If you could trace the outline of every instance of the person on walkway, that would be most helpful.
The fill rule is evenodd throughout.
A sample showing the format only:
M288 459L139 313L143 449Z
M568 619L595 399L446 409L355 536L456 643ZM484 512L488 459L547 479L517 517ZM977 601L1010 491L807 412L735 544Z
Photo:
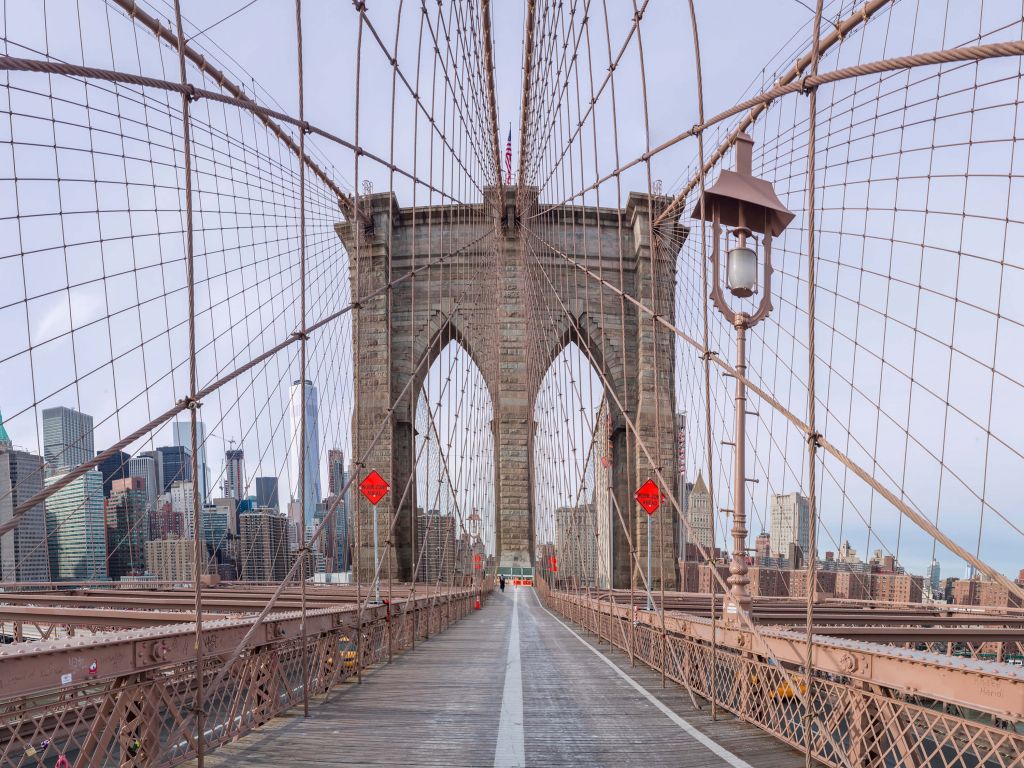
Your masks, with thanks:
M500 575L499 578L499 582L500 590L504 593L506 580L504 575Z

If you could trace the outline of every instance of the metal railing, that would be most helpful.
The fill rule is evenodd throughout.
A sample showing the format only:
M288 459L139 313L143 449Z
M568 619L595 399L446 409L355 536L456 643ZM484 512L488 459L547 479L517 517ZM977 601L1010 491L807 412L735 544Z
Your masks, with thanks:
M182 624L51 642L19 644L18 649L5 655L0 690L0 766L171 766L195 758L197 739L195 710L196 670L192 652L193 624ZM217 685L213 685L224 659L221 655L235 648L235 639L251 627L253 616L204 623L203 686L205 745L207 751L234 740L303 702L302 612L273 613L265 622L265 634L258 634ZM323 696L364 669L412 647L415 641L437 634L473 610L479 591L462 589L365 609L361 616L355 605L309 611L306 620L306 656L311 697Z
M1020 768L1024 763L1024 676L1008 665L915 652L869 643L815 637L814 675L810 700L815 714L811 740L813 758L828 766L879 766ZM705 639L707 620L678 614L667 621L663 632L659 616L583 596L550 590L540 581L537 590L546 606L698 695L802 751L807 717L801 695L792 689L792 676L803 653L800 633L763 630L772 653L790 673L758 651L749 632L719 629L715 646ZM974 674L974 684L966 688L959 675Z

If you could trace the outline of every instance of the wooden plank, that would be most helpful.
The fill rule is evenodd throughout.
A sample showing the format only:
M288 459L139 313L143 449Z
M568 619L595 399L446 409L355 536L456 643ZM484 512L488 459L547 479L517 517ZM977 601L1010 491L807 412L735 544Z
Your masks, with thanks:
M208 766L308 765L313 766L491 766L494 762L513 602L510 592L493 593L482 610L364 676L364 683L348 682L326 700L314 703L308 720L298 710L274 720L252 734L209 754ZM549 766L638 765L682 768L726 765L619 676L541 607L532 590L523 588L518 602L525 722L526 765ZM672 684L661 690L660 676L645 667L630 668L628 658L605 645L601 649L616 665L701 732L756 768L798 768L804 761L798 753L750 725L726 717L712 723L707 711L694 711L686 692Z

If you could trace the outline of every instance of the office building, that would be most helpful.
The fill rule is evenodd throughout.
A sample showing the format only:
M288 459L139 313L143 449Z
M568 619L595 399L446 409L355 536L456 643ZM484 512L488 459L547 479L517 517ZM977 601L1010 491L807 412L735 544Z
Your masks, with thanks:
M68 407L60 406L42 409L43 427L44 457L48 466L54 470L77 467L90 461L95 457L93 425L93 417Z
M347 475L344 464L344 453L339 449L333 448L328 451L327 461L328 467L328 494L332 496L340 494L347 479Z
M200 491L200 502L205 503L209 497L209 476L206 452L206 441L205 426L203 422L196 421L196 436L198 463L198 475ZM173 432L174 446L183 447L191 454L192 438L192 426L190 421L175 421L172 426Z
M341 572L349 570L352 565L352 536L351 513L346 500L349 496L346 494L342 499L335 501L336 497L329 497L326 503L329 511L334 505L334 523L336 535L337 558L336 565L337 570Z
M872 590L871 597L874 601L903 604L908 603L920 603L922 599L922 590L925 580L921 577L897 572L875 573L872 578Z
M313 535L316 526L311 526L305 529L305 540L309 558L307 562L307 577L315 573L326 573L328 561L325 536L321 535L314 540ZM317 524L323 519L324 511L322 502L315 513L314 518Z
M710 551L714 546L714 525L711 495L700 471L697 478L689 492L686 507L687 520L689 524L689 531L686 541ZM693 547L685 551L694 551Z
M190 450L182 446L165 446L155 449L158 455L159 471L158 469L161 485L161 492L168 493L175 482L190 482L192 478L192 462Z
M100 580L107 578L106 559L106 530L102 489L102 474L97 470L89 470L49 497L45 502L47 535L51 579L55 581ZM58 473L46 478L45 484L49 485L60 479L66 473Z
M172 538L146 542L145 553L148 570L160 581L177 583L194 581L194 541L178 538Z
M203 509L203 517L204 535L207 540L211 553L223 547L228 534L238 535L238 503L235 499L221 497L213 500L212 504L207 504ZM191 530L191 526L187 526L187 530Z
M237 511L239 514L253 510L260 506L257 502L257 496L250 495L237 502L236 507Z
M143 479L147 497L147 509L151 512L156 511L157 500L161 492L156 466L156 458L149 453L143 453L129 459L128 466L128 476Z
M160 494L154 509L149 512L149 540L156 540L168 538L182 538L185 534L184 515L174 509L170 494Z
M241 578L247 581L282 581L287 574L290 562L288 543L287 518L275 510L261 508L240 515L241 549L239 555L241 562Z
M873 577L869 572L851 571L840 571L836 572L835 591L835 597L843 599L858 600L867 600L871 598Z
M802 561L806 562L811 555L809 551L809 508L807 498L798 493L772 494L770 507L771 527L770 533L772 557L792 557L791 545L797 545Z
M49 558L46 540L46 523L45 504L39 503L22 515L18 526L0 536L0 581L12 582L49 581ZM43 489L44 463L43 458L25 451L14 449L0 416L0 525L13 517L13 509Z
M320 536L311 544L324 556L326 569L332 572L337 572L338 551L337 540L337 527L332 520L331 524L324 524ZM314 525L306 531L311 538L312 530L324 523L329 510L329 497L328 501L318 503L314 516Z
M129 477L113 481L110 495L105 506L108 575L114 580L119 580L123 577L142 575L145 571L145 543L148 537L147 496L142 478Z
M256 499L255 506L264 508L275 509L279 509L278 482L278 477L256 477L255 481Z
M203 533L203 537L210 555L214 554L217 549L223 547L235 512L235 500L222 498L215 499L213 504L207 504L201 508L201 522ZM195 538L194 516L189 512L183 516L183 537L189 539ZM187 487L187 492L191 494L191 484L181 484Z
M307 527L312 523L316 505L321 499L321 490L319 460L318 397L317 388L308 379L303 383L296 379L291 388L289 408L290 423L289 460L289 469L291 485L291 500L301 502L301 511ZM305 394L305 445L303 449L301 437L303 390ZM303 469L302 478L303 488L299 490L300 474L300 459Z
M229 507L223 503L204 506L202 515L203 537L207 548L208 554L219 562L223 559L223 554L226 549L232 526L235 520L236 511L234 506ZM221 499L220 502L229 501Z
M301 503L297 500L293 500L288 503L286 516L289 521L290 526L294 528L295 533L291 536L290 541L294 550L298 547L297 541L297 532L299 528L299 523L302 511Z
M223 486L223 497L235 499L237 501L245 497L245 488L244 451L240 449L230 449L225 452L225 466Z
M933 597L939 593L941 589L941 571L940 564L937 560L933 558L930 563L926 573L925 581L926 585L930 592L929 596Z
M789 582L790 572L771 567L751 566L748 571L749 584L748 588L752 596L771 597L785 597L789 595Z
M328 496L324 501L317 505L317 511L314 518L314 525L318 524L323 519L333 510L333 517L329 524L325 526L325 551L329 558L333 555L333 571L342 572L348 570L351 565L351 554L349 538L349 522L344 500L336 496Z
M770 548L771 542L770 535L766 532L762 531L755 539L755 551L756 563L761 566L770 556Z
M138 457L149 458L152 460L157 483L155 488L157 496L165 492L162 474L162 457L158 450L154 449L153 450L143 451L139 452Z
M193 485L191 481L176 481L171 486L169 494L173 513L181 520L182 529L187 537L191 538L194 520L194 508Z
M100 471L103 478L103 494L106 499L110 496L112 489L112 485L115 480L120 480L130 476L130 456L126 453L118 451L96 464L96 468Z

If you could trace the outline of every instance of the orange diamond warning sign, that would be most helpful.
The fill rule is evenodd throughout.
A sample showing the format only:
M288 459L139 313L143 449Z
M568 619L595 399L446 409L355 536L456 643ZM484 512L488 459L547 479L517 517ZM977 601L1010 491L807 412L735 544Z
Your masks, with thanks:
M369 500L371 504L375 505L389 492L389 485L377 471L374 470L360 483L359 488L363 495Z
M653 515L660 505L662 499L662 495L657 485L650 478L635 492L635 499L646 512L649 515Z

